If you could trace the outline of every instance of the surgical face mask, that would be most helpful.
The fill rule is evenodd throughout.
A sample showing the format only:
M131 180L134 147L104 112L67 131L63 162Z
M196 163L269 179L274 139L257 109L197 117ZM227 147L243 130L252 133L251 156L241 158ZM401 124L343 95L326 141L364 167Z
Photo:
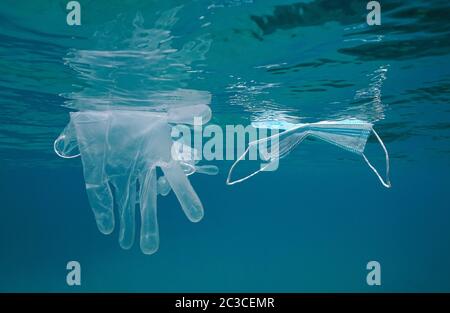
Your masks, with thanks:
M277 163L282 158L287 155L306 138L310 136L330 143L350 152L361 155L368 165L376 175L384 187L390 188L391 184L389 178L389 156L386 148L381 139L374 129L372 124L356 119L348 119L339 121L323 121L315 123L294 124L290 123L277 121L259 122L252 123L253 127L261 129L271 129L279 132L274 135L251 142L245 151L230 168L227 179L227 184L232 185L243 181L253 176L262 171L268 171L273 163ZM368 139L371 133L376 137L384 151L386 162L386 175L384 179L370 162L364 153L365 147ZM244 160L250 149L259 149L261 158L265 163L261 165L260 169L242 178L232 180L232 174L236 166L240 161Z

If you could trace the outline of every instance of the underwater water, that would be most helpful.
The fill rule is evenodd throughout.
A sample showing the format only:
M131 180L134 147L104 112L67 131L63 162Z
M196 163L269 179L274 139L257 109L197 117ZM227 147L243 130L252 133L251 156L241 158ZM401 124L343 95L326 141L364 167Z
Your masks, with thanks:
M450 291L450 181L450 6L448 1L380 1L382 21L380 26L367 26L367 1L286 1L227 0L221 1L81 1L81 26L69 26L66 22L66 1L42 0L30 2L5 0L0 12L0 292L94 291L149 292L307 292ZM211 95L211 122L221 126L242 124L271 119L295 123L356 118L372 123L390 152L392 189L385 189L360 157L316 140L307 140L280 162L279 170L258 175L238 185L227 186L225 182L232 160L211 161L221 170L217 176L194 175L189 178L206 211L201 222L192 224L184 215L174 194L158 198L158 217L161 243L157 253L145 256L136 244L129 250L120 249L117 229L107 237L98 231L86 194L82 165L79 159L62 160L53 152L53 142L69 121L69 111L100 108L146 108L159 105L170 107L174 103L198 104L204 100L205 91ZM81 264L82 286L68 286L66 264L73 259ZM366 264L373 259L381 264L382 286L368 286ZM375 138L370 138L365 153L380 168L384 167L384 155ZM172 90L190 90L190 97L170 98Z

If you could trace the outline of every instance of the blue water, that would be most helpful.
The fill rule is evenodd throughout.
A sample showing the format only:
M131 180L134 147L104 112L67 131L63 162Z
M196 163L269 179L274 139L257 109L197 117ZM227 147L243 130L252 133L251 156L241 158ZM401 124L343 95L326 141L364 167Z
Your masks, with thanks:
M366 25L366 1L183 1L82 1L82 25L71 27L66 24L66 1L5 1L0 9L0 291L126 291L172 292L219 291L337 292L342 291L450 291L450 208L448 197L450 170L450 30L448 1L382 1L382 26ZM98 231L86 195L80 159L62 160L53 153L53 141L68 122L70 111L96 106L141 106L145 99L164 102L164 92L178 88L211 92L212 123L223 126L267 119L280 119L292 122L311 122L355 117L373 123L391 155L391 189L385 189L360 157L318 141L307 141L281 161L278 171L260 174L237 186L224 185L231 161L215 161L221 172L216 176L192 175L190 179L205 208L205 219L196 224L187 221L173 193L157 201L161 245L156 255L143 255L136 243L130 251L119 248L117 230L107 237ZM66 284L66 263L72 259L81 262L82 286L70 287ZM373 259L381 264L382 286L366 285L366 264ZM384 155L372 137L365 152L378 167L383 168ZM119 63L108 63L119 49L133 52Z

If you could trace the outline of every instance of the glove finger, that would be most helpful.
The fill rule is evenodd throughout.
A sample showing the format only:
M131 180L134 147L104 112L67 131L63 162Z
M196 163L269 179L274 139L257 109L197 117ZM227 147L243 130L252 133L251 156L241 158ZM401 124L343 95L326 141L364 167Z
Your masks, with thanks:
M190 221L194 222L198 222L202 219L204 214L203 207L199 198L190 183L182 169L176 161L172 161L162 168L163 171L170 185L178 199L181 205L183 210Z
M105 171L107 148L105 137L109 126L109 122L106 115L102 112L94 115L78 112L71 112L71 121L75 128L79 148L83 165L83 170L88 198L96 220L100 232L107 234L111 233L114 227L113 198Z
M110 234L114 229L113 199L111 191L107 182L98 184L86 183L86 189L89 202L94 214L98 229L104 234Z
M158 194L165 196L170 192L171 188L167 180L164 176L162 176L158 178L157 182L157 186Z
M153 168L148 171L143 179L141 179L140 194L141 227L140 244L142 252L146 254L153 254L159 249L159 235L157 217L157 190L156 169Z
M119 238L119 242L120 246L124 249L129 249L133 245L135 236L135 219L136 197L136 180L129 178L128 179L124 177L122 179L116 180L112 183L115 189L115 194L116 204L118 208L118 214L120 221Z
M217 175L219 171L218 167L213 165L202 165L200 166L196 166L196 172L199 173L209 175Z

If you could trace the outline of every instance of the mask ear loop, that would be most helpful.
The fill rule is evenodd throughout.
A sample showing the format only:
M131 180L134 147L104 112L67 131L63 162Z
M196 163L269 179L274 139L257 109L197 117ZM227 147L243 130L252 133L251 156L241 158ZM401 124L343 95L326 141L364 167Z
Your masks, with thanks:
M233 164L230 168L227 178L226 183L228 185L233 185L237 183L239 183L248 179L254 176L260 172L264 171L273 163L269 161L266 165L262 167L258 170L242 178L232 181L231 180L232 173L236 165L242 160L243 160L248 153L251 147L252 147L260 143L260 142L272 140L275 136L280 136L280 134L277 134L272 136L257 140L250 143L244 152Z
M283 131L285 132L278 133L274 135L256 140L250 143L244 152L233 164L230 168L226 182L227 185L233 185L239 183L248 179L263 171L265 171L268 167L272 165L273 161L269 160L267 164L263 166L258 170L242 178L232 181L231 180L232 173L236 165L242 160L243 160L248 153L251 147L261 143L265 141L271 141L275 138L284 135L295 132L295 131L308 125L309 124L299 124L290 129ZM297 144L301 143L307 136L306 134ZM280 159L280 155L275 158Z
M389 166L389 157L388 152L384 144L379 136L376 131L372 128L372 131L378 140L383 149L385 153L386 165L386 181L383 179L376 169L369 161L363 152L362 155L364 159L368 165L373 171L377 176L384 187L389 188L391 187L391 184L389 176L390 169Z
M231 175L237 163L244 159L247 154L249 151L250 147L251 147L258 143L261 140L257 140L249 144L248 146L242 155L234 162L229 171L228 174L226 182L227 185L235 185L233 184L239 183L248 179L252 177L258 173L262 171L268 166L271 164L269 163L264 167L240 179L233 181L231 181Z

